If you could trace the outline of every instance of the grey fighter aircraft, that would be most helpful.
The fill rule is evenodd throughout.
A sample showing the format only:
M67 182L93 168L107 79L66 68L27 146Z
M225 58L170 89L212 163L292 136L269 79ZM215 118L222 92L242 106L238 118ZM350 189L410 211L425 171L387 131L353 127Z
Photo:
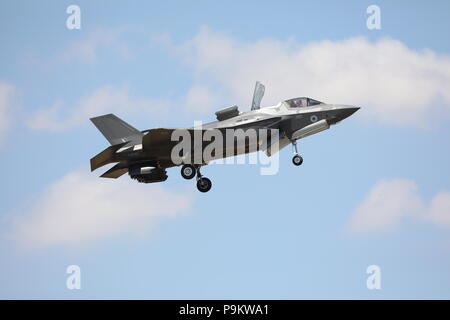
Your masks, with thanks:
M268 107L260 107L265 88L261 83L256 82L250 111L239 111L237 106L229 107L216 112L217 121L207 123L200 127L186 129L193 137L197 133L203 134L210 129L223 132L227 129L241 129L245 131L249 129L265 130L278 129L278 140L263 143L258 139L252 144L248 139L236 140L231 145L231 156L262 150L269 156L288 145L292 143L294 149L293 164L297 166L303 164L303 159L297 151L297 140L324 130L353 114L359 107L345 105L329 104L306 97L293 98ZM211 160L223 158L230 156L230 145L224 144L224 147L213 154L213 158L196 163L182 155L181 161L173 161L172 150L179 141L172 141L172 134L176 129L159 128L140 131L112 114L108 114L90 119L111 145L90 160L91 171L110 163L117 163L100 176L107 178L117 178L128 172L131 178L144 183L159 182L167 180L166 168L181 166L181 174L186 180L196 177L198 191L205 192L210 190L212 185L211 181L200 173L200 168L205 165ZM193 142L190 153L194 153L196 148L205 149L208 143L199 143Z

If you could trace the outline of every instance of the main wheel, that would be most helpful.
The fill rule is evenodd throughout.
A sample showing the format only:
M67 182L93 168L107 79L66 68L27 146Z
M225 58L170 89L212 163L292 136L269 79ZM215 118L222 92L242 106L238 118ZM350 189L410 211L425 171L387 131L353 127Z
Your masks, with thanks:
M211 180L205 177L201 177L197 182L197 187L199 191L204 193L209 191L211 189L212 185L212 184Z
M194 166L189 164L186 164L182 166L181 170L181 174L184 179L191 179L195 177L196 173L195 167Z
M303 162L303 158L299 155L295 155L292 159L293 164L297 166L300 166Z

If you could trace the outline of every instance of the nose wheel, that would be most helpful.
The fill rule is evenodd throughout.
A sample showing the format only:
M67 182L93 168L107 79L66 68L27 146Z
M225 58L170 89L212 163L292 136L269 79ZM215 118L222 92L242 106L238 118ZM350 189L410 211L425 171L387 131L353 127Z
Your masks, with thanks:
M291 142L295 151L294 155L292 159L292 163L297 166L300 166L303 162L303 158L301 156L298 152L297 147L297 143L295 140Z
M299 155L294 155L294 157L292 159L293 164L297 166L300 166L303 162L303 158Z

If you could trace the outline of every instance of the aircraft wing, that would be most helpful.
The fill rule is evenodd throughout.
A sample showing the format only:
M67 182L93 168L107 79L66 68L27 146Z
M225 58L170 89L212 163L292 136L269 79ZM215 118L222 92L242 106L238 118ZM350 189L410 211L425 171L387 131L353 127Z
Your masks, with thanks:
M289 139L287 137L283 137L279 139L278 138L278 143L274 142L267 144L261 146L260 150L265 152L268 157L269 157L276 153L291 143Z
M155 129L150 129L141 132L148 133L144 136L143 141L146 147L149 147L149 149L155 149L164 147L170 145L170 148L178 143L178 141L172 141L171 139L173 132L177 130L184 131L188 131L191 137L193 138L197 131L198 135L199 134L209 130L216 130L214 129L195 129L191 128L187 129L179 128L180 129L166 128L159 128Z
M172 147L172 145L176 144L176 141L171 141L172 132L177 129L158 128L156 129L151 129L142 132L146 133L143 138L142 142L146 149L153 150L163 149L166 145Z
M246 122L241 124L238 123L235 127L231 127L235 129L239 128L243 128L264 129L277 129L279 124L282 120L282 118L280 117L261 117L260 119L256 120L251 120L250 122Z
M179 143L179 141L172 141L172 135L175 130L185 130L189 132L191 139L191 152L198 147L192 143L196 134L203 134L207 129L177 129L157 128L143 131L148 134L144 135L142 142L144 150L154 155L159 159L168 161L171 159L171 155L173 147Z

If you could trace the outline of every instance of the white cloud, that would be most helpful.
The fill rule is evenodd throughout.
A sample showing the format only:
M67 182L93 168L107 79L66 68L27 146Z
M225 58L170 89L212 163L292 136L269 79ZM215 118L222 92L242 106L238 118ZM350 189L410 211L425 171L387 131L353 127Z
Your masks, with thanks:
M402 221L424 221L445 227L450 227L450 192L446 191L441 192L434 196L428 205L417 192L417 185L413 180L403 179L381 180L374 185L360 205L355 210L349 222L348 230L353 233L367 233L385 231L391 230L397 227Z
M71 61L94 62L98 60L98 55L100 50L106 48L111 52L117 52L126 58L131 57L131 52L127 46L120 38L125 30L119 29L112 29L98 28L76 40L75 40L68 44L66 48L59 54L59 60L65 62Z
M428 211L428 216L431 221L435 223L446 227L450 227L450 192L444 191L437 194L431 201L430 207Z
M395 125L422 125L431 119L428 112L435 109L434 118L443 113L448 114L450 103L450 56L437 54L429 50L412 50L399 41L391 39L384 39L373 42L361 37L340 41L322 41L303 44L293 39L284 40L266 39L244 43L226 35L203 28L194 38L180 45L172 45L166 37L163 43L193 67L197 83L213 83L221 87L238 103L248 107L255 81L258 80L267 85L265 104L275 103L281 100L297 96L310 96L327 102L358 105L364 108L363 113L372 119ZM436 107L440 102L445 108ZM211 104L211 108L218 107Z
M11 126L12 120L12 115L15 110L13 104L13 98L15 94L15 88L10 84L6 82L0 81L0 143L4 141L6 135Z
M71 107L66 106L63 102L59 101L50 107L39 110L30 116L27 121L28 126L34 129L40 130L59 131L69 129L86 122L88 118L101 115L107 113L116 113L123 116L133 114L144 114L160 115L167 112L169 103L163 100L152 99L139 97L133 94L127 86L118 87L110 85L106 85L95 90L90 94L79 100L76 104Z
M375 231L391 229L399 224L401 220L408 216L417 215L422 209L422 204L418 195L416 194L417 186L414 181L403 179L395 179L391 180L383 180L377 183L370 191L362 203L358 206L353 215L350 222L350 226L351 230L360 232Z
M192 200L192 194L179 194L158 184L148 185L142 185L128 179L114 180L99 178L95 174L91 174L81 171L76 171L67 175L49 187L31 207L28 211L23 213L16 222L13 235L19 244L26 247L75 246L90 243L124 234L139 235L148 233L160 219L174 217L183 213L190 209Z
M193 86L188 92L185 98L184 104L187 109L196 112L196 111L201 112L205 112L210 111L211 106L216 106L219 102L218 96L207 87L203 86Z

